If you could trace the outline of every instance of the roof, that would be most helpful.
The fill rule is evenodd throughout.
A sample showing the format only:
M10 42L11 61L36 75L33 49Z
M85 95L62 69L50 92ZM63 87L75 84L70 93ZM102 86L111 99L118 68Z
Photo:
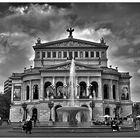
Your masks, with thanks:
M97 43L89 41L79 39L71 38L65 38L67 39L58 40L45 43L36 43L36 45L32 47L35 49L43 49L49 47L62 47L60 48L65 47L83 47L81 46L86 47L98 47L107 49L109 47L104 43Z

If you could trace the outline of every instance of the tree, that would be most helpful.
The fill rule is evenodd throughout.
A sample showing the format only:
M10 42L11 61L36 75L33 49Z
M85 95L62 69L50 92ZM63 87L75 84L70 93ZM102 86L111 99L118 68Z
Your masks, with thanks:
M11 93L10 89L7 93L3 94L0 95L0 117L3 119L9 119L10 106L11 102Z

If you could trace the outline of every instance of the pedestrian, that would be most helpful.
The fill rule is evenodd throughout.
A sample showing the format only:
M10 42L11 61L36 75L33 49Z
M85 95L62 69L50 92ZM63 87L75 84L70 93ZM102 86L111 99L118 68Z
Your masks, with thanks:
M28 121L27 121L26 134L29 132L30 135L32 132L31 133L32 129L32 123L31 119Z
M25 121L22 126L22 128L25 132L27 128L27 121Z

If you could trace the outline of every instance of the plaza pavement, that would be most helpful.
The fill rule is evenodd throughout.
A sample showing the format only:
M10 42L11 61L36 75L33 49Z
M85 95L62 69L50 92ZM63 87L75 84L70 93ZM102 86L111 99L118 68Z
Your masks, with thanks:
M114 131L110 132L105 132L99 133L101 132L95 133L86 133L88 132L84 133L57 133L49 132L51 133L34 132L34 130L33 128L32 134L25 134L24 132L20 131L17 132L15 131L12 130L14 129L6 127L8 128L0 128L0 138L9 138L18 137L22 138L29 137L40 138L41 136L41 138L45 137L52 138L60 138L64 137L65 139L65 137L70 138L76 137L77 138L90 138L94 137L99 138L105 137L104 138L108 137L119 138L124 137L133 138L137 138L139 137L140 139L140 130L137 129L136 131L128 132L118 132Z

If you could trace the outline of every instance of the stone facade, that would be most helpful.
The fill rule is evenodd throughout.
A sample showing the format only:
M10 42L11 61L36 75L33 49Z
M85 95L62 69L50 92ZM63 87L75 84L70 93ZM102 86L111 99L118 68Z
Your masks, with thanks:
M70 72L71 58L75 59L76 74L75 89L75 106L84 106L90 109L90 113L89 117L91 121L93 110L93 116L95 120L101 120L104 115L107 114L114 118L116 114L114 110L116 109L119 103L119 117L124 117L132 113L132 105L130 89L130 79L131 77L128 72L124 73L119 72L117 68L116 69L107 66L107 57L106 52L108 48L106 44L103 40L99 43L91 42L83 40L75 39L73 37L69 37L69 38L61 40L45 43L41 43L41 39L32 47L35 51L34 67L28 69L24 69L24 72L20 73L13 73L11 77L12 81L12 88L10 116L10 122L18 122L25 119L29 116L34 117L35 115L39 122L49 122L50 118L50 115L52 115L52 120L57 123L57 115L56 111L58 107L68 106L70 101L69 96L69 78ZM50 109L48 105L50 100L54 103L50 113ZM90 101L94 101L95 105L92 111L90 105ZM24 109L23 104L27 104Z

